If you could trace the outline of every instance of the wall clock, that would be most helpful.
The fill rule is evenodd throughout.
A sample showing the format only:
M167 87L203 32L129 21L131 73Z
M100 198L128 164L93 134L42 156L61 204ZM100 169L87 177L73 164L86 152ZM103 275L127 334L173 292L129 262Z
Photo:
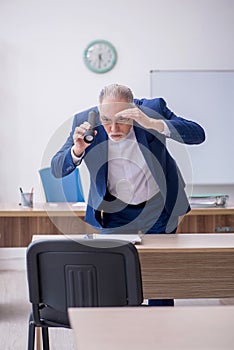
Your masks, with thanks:
M117 59L117 54L116 50L113 45L109 42L105 40L96 40L89 43L89 44L84 51L84 61L87 67L87 68L96 73L105 73L109 71L115 66Z

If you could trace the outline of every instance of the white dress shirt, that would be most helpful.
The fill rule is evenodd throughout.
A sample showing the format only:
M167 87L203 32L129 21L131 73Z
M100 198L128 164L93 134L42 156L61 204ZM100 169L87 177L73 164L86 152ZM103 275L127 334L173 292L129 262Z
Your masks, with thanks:
M137 142L133 128L133 126L125 139L117 142L108 139L108 175L107 186L110 193L124 202L129 204L133 204L135 205L147 201L159 192L159 188L151 173ZM84 155L84 154L80 157L75 157L73 150L74 145L71 150L73 161L76 165L79 165ZM170 136L170 132L165 122L164 125L164 130L162 133L168 137Z
M107 184L109 192L114 196L126 203L135 205L146 201L151 198L159 192L159 188L152 175L137 142L133 128L131 128L130 132L124 140L116 142L109 139L108 142L108 182Z

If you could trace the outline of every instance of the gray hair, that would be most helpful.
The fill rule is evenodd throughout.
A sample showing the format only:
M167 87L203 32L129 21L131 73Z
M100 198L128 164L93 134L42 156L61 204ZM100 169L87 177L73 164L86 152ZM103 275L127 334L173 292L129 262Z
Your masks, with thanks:
M132 103L134 98L131 89L125 86L117 84L110 84L112 85L105 86L101 91L99 97L99 101L100 105L102 103L104 98L111 97L115 99L122 98L126 99L127 102Z

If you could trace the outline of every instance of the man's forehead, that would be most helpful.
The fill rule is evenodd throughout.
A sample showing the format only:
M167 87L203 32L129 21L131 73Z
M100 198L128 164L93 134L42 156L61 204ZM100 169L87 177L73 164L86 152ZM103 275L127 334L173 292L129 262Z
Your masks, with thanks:
M133 108L133 103L131 103L124 101L104 101L103 103L99 105L99 111L102 113L100 114L107 113L115 114L121 111L129 108Z

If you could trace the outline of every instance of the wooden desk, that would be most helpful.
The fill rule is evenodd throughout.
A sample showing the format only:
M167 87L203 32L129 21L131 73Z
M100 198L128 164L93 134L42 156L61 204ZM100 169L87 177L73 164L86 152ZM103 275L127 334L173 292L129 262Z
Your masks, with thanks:
M31 242L33 234L55 234L80 232L85 233L90 233L89 225L84 223L82 219L85 215L85 208L73 206L73 203L36 203L33 208L24 208L15 203L0 203L0 247L26 247Z
M85 215L85 209L79 207L73 206L73 203L36 203L33 209L27 209L23 208L17 204L7 203L0 203L0 247L26 247L31 241L33 234L48 234L73 233L87 233L95 231L88 224L84 224L82 219ZM234 207L228 207L226 208L195 208L185 216L177 231L179 233L213 233L221 231L226 233L230 232L234 232Z
M217 298L234 297L234 234L178 234L174 235L144 235L143 244L137 247L141 262L144 294L145 298L173 298L177 299L184 298Z
M233 322L234 318L234 306L220 306L210 307L197 307L151 308L147 307L117 308L69 308L69 316L76 340L77 350L139 350L145 349L152 350L232 350L234 346Z
M157 298L161 299L208 298L221 298L234 297L234 234L179 234L163 235L145 235L142 239L142 244L136 245L139 255L141 266L144 298L148 299ZM33 239L60 238L65 238L62 235L58 236L33 236ZM79 237L73 234L73 238Z

